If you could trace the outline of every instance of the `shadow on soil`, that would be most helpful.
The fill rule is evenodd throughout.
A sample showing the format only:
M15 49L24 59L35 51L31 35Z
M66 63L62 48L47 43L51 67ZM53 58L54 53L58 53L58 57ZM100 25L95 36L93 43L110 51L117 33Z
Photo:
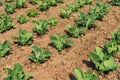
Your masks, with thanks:
M93 68L91 69L95 69L95 68L94 64L90 61L84 60L82 60L83 63L87 65L87 66Z
M76 77L72 74L70 72L69 76L70 80L76 80Z

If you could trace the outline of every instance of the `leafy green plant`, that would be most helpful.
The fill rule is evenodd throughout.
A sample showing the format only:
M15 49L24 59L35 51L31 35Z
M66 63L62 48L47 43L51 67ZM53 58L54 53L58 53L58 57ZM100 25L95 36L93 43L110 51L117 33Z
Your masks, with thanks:
M18 22L21 24L27 23L27 21L28 17L23 15L19 15L18 18Z
M30 32L29 32L26 30L19 29L19 37L13 37L14 41L15 39L16 41L17 42L21 45L28 45L32 44L33 40L32 41L33 34Z
M0 43L0 58L3 57L10 52L11 46L10 48L10 43L8 41L4 41L6 42Z
M76 0L76 3L80 6L78 7L82 7L86 4L91 4L92 0Z
M73 42L74 41L68 40L67 41L67 36L65 35L61 35L57 33L57 34L54 35L50 37L50 41L51 40L53 45L58 51L62 51L63 49L67 47L72 46Z
M15 0L16 2L16 7L18 8L22 8L26 7L26 0Z
M38 34L42 34L46 33L46 32L50 26L49 26L47 21L45 20L39 19L38 23L37 21L32 21L32 23L33 23L35 27L34 26L33 31L37 32Z
M52 6L56 6L58 2L59 3L62 3L64 1L62 0L44 0L40 3L39 8L41 11L46 11L47 10Z
M14 4L4 4L5 11L9 14L11 14L15 12L16 5Z
M84 72L79 68L74 68L75 75L77 79L75 80L98 80L98 76L95 74L94 74L89 70L88 70L85 72Z
M2 6L2 0L0 0L0 6Z
M69 2L66 3L69 9L73 12L77 11L79 9L79 5L76 3L73 4Z
M99 20L103 19L104 15L106 15L110 10L110 5L108 4L104 4L100 2L102 1L98 1L96 5L96 7L91 6L90 9L90 14L94 16L94 19L98 19Z
M116 53L117 55L117 53L119 50L118 46L115 41L112 41L111 39L110 43L106 43L105 41L104 50L106 51L107 55L114 56Z
M30 0L30 2L33 6L34 5L39 3L39 0Z
M73 10L69 9L60 8L60 16L63 18L67 18L71 15L72 11Z
M85 0L85 4L91 4L93 0Z
M84 34L84 28L79 28L76 26L71 26L69 25L67 26L68 30L68 35L69 35L74 38L78 38L80 34Z
M4 80L28 80L31 76L32 78L32 74L31 73L27 73L25 74L22 67L18 62L16 65L15 63L13 70L10 68L9 67L5 68L5 70L8 74L8 77L4 78Z
M57 0L57 3L63 3L63 0Z
M118 44L120 45L120 29L116 32L111 32L113 38L111 39L114 41Z
M45 11L49 9L50 7L49 1L43 0L39 7L39 8L41 11Z
M120 0L112 0L110 3L113 5L115 5L120 6Z
M57 18L53 17L49 18L47 19L49 20L44 20L40 19L37 21L32 21L32 23L33 23L35 27L34 26L33 31L37 32L38 34L42 34L46 33L47 30L48 32L48 28L53 26L57 25L58 21L57 22Z
M50 7L51 6L56 6L57 2L57 0L49 0Z
M111 56L106 55L106 54L102 48L98 47L96 47L94 52L90 53L89 56L90 60L94 63L96 69L102 73L111 71L116 69L118 65L114 62L113 57Z
M27 13L27 16L31 17L35 17L39 15L40 14L39 11L38 11L34 9L29 9Z
M49 17L47 21L50 26L50 27L55 26L57 25L58 21L56 17L51 17L50 19Z
M80 27L85 27L83 28L90 29L92 27L96 27L97 25L94 21L94 16L88 14L82 13L84 12L79 12L78 15L78 20L75 20L75 24Z
M44 62L50 57L51 53L51 52L46 50L42 48L40 48L37 46L32 46L32 48L33 54L29 56L29 59L37 63L43 63Z
M85 4L87 0L76 0L76 3L80 6L78 7L83 7Z
M70 18L68 17L72 14L70 13L80 10L78 9L82 7L86 4L89 4L93 1L91 0L75 0L75 3L73 3L67 2L66 4L68 8L64 9L65 8L60 8L60 13L62 18Z
M0 32L4 32L12 28L13 28L13 27L15 24L12 19L13 18L6 16L8 15L2 14L0 16Z
M12 0L5 0L5 2L9 2L9 3L14 1Z

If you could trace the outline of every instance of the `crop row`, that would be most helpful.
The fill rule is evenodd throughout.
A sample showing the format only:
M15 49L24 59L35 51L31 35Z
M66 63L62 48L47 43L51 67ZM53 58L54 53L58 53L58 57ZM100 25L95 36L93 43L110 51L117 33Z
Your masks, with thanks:
M13 13L15 8L23 8L27 7L27 1L25 0L6 0L4 1L9 3L5 4L4 5L5 9L7 12L8 13L12 14ZM37 4L39 4L39 10L44 11L48 10L51 6L56 6L58 2L59 3L63 3L63 0L43 0L42 2L39 0L30 0L30 3L34 5ZM2 0L0 0L0 4L2 7ZM10 2L12 2L15 1L15 4L13 3ZM10 3L11 3L11 4L7 4ZM10 11L12 12L9 12Z
M75 25L73 27L69 26L68 27L68 36L76 38L78 38L81 33L84 33L84 31L91 28L92 27L94 27L98 25L93 21L99 19L101 19L102 20L104 15L107 14L110 9L110 5L108 4L104 4L99 1L98 2L96 7L90 7L90 11L89 14L84 14L86 13L80 12L78 14L78 18L79 19L75 20ZM48 29L49 28L53 26L56 26L58 22L57 18L53 17L52 18L48 18L48 20L44 20L40 19L37 21L32 21L32 22L34 26L33 31L38 33L39 34L45 34ZM61 35L57 33L57 34L54 35L50 37L50 39L53 45L58 51L62 51L65 47L72 46L73 42L74 41L68 40L67 41L67 36L65 35ZM19 36L17 37L13 37L14 40L21 45L31 45L33 41L32 39L33 37L33 33L26 30L24 30L20 29L19 32ZM15 24L12 19L13 18L11 18L4 14L1 14L0 17L1 15L0 24L0 32L4 32L12 28ZM18 18L18 21L22 23L22 20L26 19L21 15L22 16ZM23 19L21 18L23 17Z
M72 40L68 40L68 37L69 35L71 37L78 38L80 34L84 34L84 31L96 26L97 26L97 23L95 23L95 20L102 20L105 14L106 15L110 9L110 5L108 4L104 4L99 1L98 0L96 7L91 6L88 14L81 12L78 13L78 18L73 26L68 25L67 27L68 29L68 36L67 36L65 35L56 34L50 37L50 39L53 47L54 46L58 51L62 51L64 48L72 46L73 42ZM110 43L105 43L105 44L103 48L100 47L96 47L94 52L91 53L90 52L89 57L94 64L96 69L96 70L100 71L100 73L108 72L117 68L117 64L114 62L113 57L117 53L119 49L120 39L120 30L119 30L115 33L113 33L113 37L110 41ZM33 31L36 32L41 35L41 34L45 34L48 29L53 26L56 26L58 22L57 18L53 17L52 17L45 20L40 19L37 21L32 21L32 22L34 26ZM13 70L9 68L5 68L5 70L8 72L9 76L3 80L26 80L30 78L32 76L31 73L25 74L24 73L20 64L15 64ZM37 46L35 44L32 48L33 54L29 56L29 59L32 61L36 63L42 63L48 59L51 55L51 51L45 50L47 49L40 48ZM26 30L19 29L19 36L17 37L13 37L14 41L23 46L26 45L31 45L33 42L33 33ZM4 14L1 14L0 17L0 33L5 32L13 27L15 24L12 19L12 18ZM60 3L64 1L62 0L44 0L41 2L38 1L40 0L33 1L35 0L31 0L29 1L33 4L39 4L40 6L40 10L43 11L44 11L50 8L50 6L54 6L57 4L55 3ZM83 79L84 80L98 80L97 75L91 73L93 72L89 71L88 71L84 73L80 69L76 68L74 70L76 74L77 79L79 80ZM4 7L7 13L10 14L8 13L12 14L16 8L22 8L27 6L26 4L26 0L15 0L16 2L16 4L5 4ZM18 18L18 22L20 22L22 24L27 22L27 18L30 17L34 17L40 14L39 13L37 10L30 9L28 12L27 16L21 15ZM0 58L3 57L9 53L11 49L10 43L7 41L6 41L0 44ZM71 9L71 13L79 9L76 7L76 4L79 4L79 8L81 7L81 4L79 3L83 3L84 5L92 2L92 0L89 0L88 2L85 0L77 0L78 2L74 4L68 3L67 2L68 8L70 11ZM120 3L120 1L115 0L111 0L111 4L115 5L119 5ZM63 13L65 11L61 10L62 14L68 14L67 12ZM6 2L11 2L14 0L6 0ZM20 72L21 73L16 73L16 71ZM1 0L0 3L2 6ZM88 76L88 78L85 77Z
M118 31L114 32L111 33L113 37L110 39L109 43L105 42L104 47L96 47L94 51L95 52L92 52L88 55L91 61L95 66L95 69L99 71L100 73L100 74L104 75L105 72L110 72L108 71L116 70L118 66L118 64L116 64L113 58L118 52L120 48L120 28ZM33 54L29 56L29 59L37 63L42 63L48 59L46 58L49 58L51 54L51 52L44 49L40 48L37 46L32 46L32 48ZM18 72L21 71L22 73L23 76L22 76L22 80L26 80L30 77L32 76L31 73L25 75L24 73L23 75L23 71L21 65L17 63L17 65L16 63L13 70L9 69L11 68L6 68L4 69L8 72L9 76L8 78L7 76L8 79L5 78L4 80L8 80L10 76L10 80L12 80L16 78L16 76L16 75L20 75L22 74L20 73L13 73L17 70ZM81 69L77 68L74 69L74 70L76 78L78 79L76 80L82 80L80 79L87 80L98 80L98 76L96 74L92 74L92 73L89 69L87 72L83 73ZM4 53L4 52L8 53L10 49L10 45L9 42L5 41L7 42L5 42L2 44L0 44L0 48L1 47L3 51L0 53ZM4 56L4 54L1 54L0 56ZM17 78L18 80L19 78L19 76Z
M67 18L70 17L71 13L74 12L78 11L80 7L81 8L86 4L91 4L92 2L92 0L77 0L73 3L68 2L66 3L67 7L66 9L64 8L60 8L61 14L62 19L63 18Z
M94 65L96 70L99 71L100 74L103 75L106 73L108 73L110 71L116 70L118 66L117 62L116 64L113 58L117 54L120 49L120 28L118 31L110 33L112 34L112 38L110 39L109 43L105 42L104 47L96 47L94 51L88 54L89 57L91 61ZM75 68L74 71L77 78L77 80L98 80L98 76L94 74L90 73L92 72L88 70L88 71L83 74L82 70L78 68Z

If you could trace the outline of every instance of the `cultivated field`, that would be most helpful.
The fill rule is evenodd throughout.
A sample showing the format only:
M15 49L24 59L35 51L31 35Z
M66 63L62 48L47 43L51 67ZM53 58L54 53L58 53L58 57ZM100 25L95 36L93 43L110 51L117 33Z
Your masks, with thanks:
M119 52L120 46L120 6L120 0L81 0L14 0L2 0L2 5L0 2L0 61L0 80L58 80L120 80L120 50ZM19 73L22 69L18 70L22 65L23 71L23 72L27 73L31 73L28 78L25 79L25 74ZM7 69L5 70L6 67L10 67L13 70L15 63L17 67L15 72L10 71ZM82 75L79 71L80 68L85 73L88 69L93 73L89 73ZM20 74L23 76L20 78ZM117 1L113 3L112 1ZM11 73L11 75L9 74L7 73ZM11 4L13 5L6 5Z

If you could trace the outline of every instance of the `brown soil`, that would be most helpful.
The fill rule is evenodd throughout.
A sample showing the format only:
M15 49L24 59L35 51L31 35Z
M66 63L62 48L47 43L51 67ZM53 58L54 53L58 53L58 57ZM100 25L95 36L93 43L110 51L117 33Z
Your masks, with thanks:
M33 78L30 80L75 80L73 69L77 67L80 68L85 71L88 69L92 70L95 73L99 75L99 78L99 80L120 80L120 70L119 66L118 69L109 73L104 76L102 76L98 74L99 73L93 68L93 64L90 61L87 55L94 50L94 48L98 46L102 46L104 43L104 41L108 41L107 38L111 38L110 32L112 31L116 31L119 27L120 29L120 7L116 6L111 6L111 11L104 17L103 21L95 21L97 22L99 26L96 28L91 29L87 31L86 30L86 34L78 39L73 38L69 38L74 41L74 45L72 47L65 49L61 52L58 52L54 47L47 45L52 42L50 42L49 37L56 33L65 34L66 27L66 24L70 24L72 25L74 24L74 20L77 19L77 13L73 13L68 19L64 19L60 18L60 12L59 8L61 7L65 7L65 3L63 4L58 4L57 6L53 7L52 7L47 11L39 13L41 14L36 18L30 18L28 22L25 24L21 25L17 22L17 18L18 14L24 14L26 15L28 9L33 8L38 8L38 5L34 6L28 3L28 8L18 9L15 10L17 11L13 14L9 15L10 16L14 19L14 21L16 24L13 29L3 33L0 33L0 43L6 40L9 40L11 44L12 47L11 54L5 57L0 59L0 80L1 80L8 75L7 74L3 69L4 68L7 66L14 67L12 66L16 63L21 63L25 72L32 72L33 74ZM43 35L39 35L39 36L34 33L34 39L33 37L34 43L30 46L19 46L16 44L14 42L12 38L14 36L18 36L18 31L20 28L23 29L27 29L27 30L32 32L33 24L30 22L33 20L44 19L48 19L46 18L51 17L53 16L57 17L59 22L57 26L50 28L48 32L47 33ZM31 46L34 46L32 45L37 45L40 47L45 48L51 51L52 51L52 55L50 59L44 63L38 65L32 62L28 59L28 56L33 53L32 52ZM79 10L86 13L89 11L89 5L85 6ZM116 62L119 64L120 55L120 51L115 58ZM0 14L5 13L4 8L2 7L0 7ZM94 0L93 5L95 5L96 0ZM108 1L110 0L101 0L104 2ZM65 0L66 3L67 0ZM73 0L70 1L73 2Z

